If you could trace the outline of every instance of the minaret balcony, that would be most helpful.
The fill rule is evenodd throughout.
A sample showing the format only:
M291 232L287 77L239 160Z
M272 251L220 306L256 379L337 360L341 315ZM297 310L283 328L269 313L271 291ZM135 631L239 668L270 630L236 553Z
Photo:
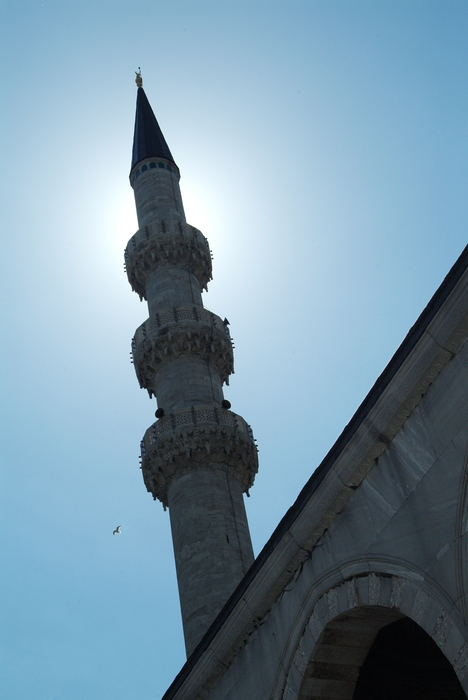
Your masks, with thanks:
M199 405L179 410L164 416L157 421L147 430L141 443L141 465L144 481L148 491L166 507L168 503L168 489L172 481L197 469L229 470L239 479L243 492L248 492L253 484L258 468L258 452L251 428L243 418L229 410L207 405Z
M156 313L138 328L132 341L132 359L140 386L147 389L151 395L155 376L163 363L188 355L195 356L216 366L222 383L229 384L229 376L234 373L233 346L227 323L221 320L221 318L202 307L190 306L179 306Z
M180 221L162 220L139 229L129 241L125 250L125 266L129 282L132 288L141 298L146 298L145 284L147 276L159 266L170 264L179 266L189 270L198 280L201 289L207 289L208 282L212 279L212 260L208 241L198 229Z

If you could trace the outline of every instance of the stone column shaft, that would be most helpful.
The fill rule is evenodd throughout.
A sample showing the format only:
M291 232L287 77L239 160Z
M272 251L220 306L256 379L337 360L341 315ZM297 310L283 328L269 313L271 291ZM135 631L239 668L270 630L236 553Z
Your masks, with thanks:
M179 174L174 165L162 158L150 158L141 162L135 170L135 175L139 170L139 174L136 180L139 186L134 186L134 191L138 222L140 228L157 220L175 220L186 221L179 184Z
M188 656L192 652L215 617L251 565L254 559L240 481L220 464L206 470L201 468L185 475L174 481L168 489L168 500L179 590L184 591L181 601L182 618Z

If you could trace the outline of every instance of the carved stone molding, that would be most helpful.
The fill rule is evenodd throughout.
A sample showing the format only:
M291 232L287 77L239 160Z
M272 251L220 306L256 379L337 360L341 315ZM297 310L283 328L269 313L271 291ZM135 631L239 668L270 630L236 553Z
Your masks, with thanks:
M201 288L206 290L208 282L212 279L212 261L208 241L198 229L180 221L171 221L165 220L139 229L129 241L125 250L125 266L129 282L133 290L142 298L146 298L145 285L147 275L161 265L170 264L178 265L190 270L198 280Z
M282 700L303 700L312 696L317 700L328 700L332 685L337 697L351 700L360 667L364 661L379 629L391 622L406 616L418 624L436 643L448 659L461 682L468 674L468 645L452 617L435 594L437 589L431 590L427 582L382 572L371 572L349 578L325 592L315 603L296 649L286 681L278 679L283 684ZM353 639L353 662L346 658L346 636Z
M258 468L258 460L257 449L251 428L240 416L226 409L203 405L182 409L161 418L147 430L141 443L141 466L145 484L149 492L167 506L167 491L171 481L197 469L223 469L235 474L241 483L243 491L247 491L253 484Z
M220 317L201 307L182 306L164 310L151 317L138 328L132 341L132 357L140 387L148 389L151 393L152 380L162 364L184 355L194 355L208 362L216 364L222 382L228 384L230 374L234 373L233 347L227 324L222 321Z

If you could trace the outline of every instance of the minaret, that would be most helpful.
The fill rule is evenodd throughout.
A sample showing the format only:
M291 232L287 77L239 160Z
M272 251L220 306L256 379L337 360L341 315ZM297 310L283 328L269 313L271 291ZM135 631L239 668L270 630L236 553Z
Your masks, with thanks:
M149 319L138 328L132 342L132 354L139 385L157 398L156 422L147 430L141 443L141 468L147 490L169 510L187 655L191 653L253 561L253 553L242 495L252 486L258 466L257 451L250 426L240 416L229 410L231 404L223 398L222 386L233 372L233 349L227 322L203 307L201 291L211 278L211 256L208 242L199 230L186 223L179 185L179 171L144 92L140 72L136 80L138 87L133 152L130 181L135 197L139 229L130 240L125 251L126 271L133 290L148 302Z

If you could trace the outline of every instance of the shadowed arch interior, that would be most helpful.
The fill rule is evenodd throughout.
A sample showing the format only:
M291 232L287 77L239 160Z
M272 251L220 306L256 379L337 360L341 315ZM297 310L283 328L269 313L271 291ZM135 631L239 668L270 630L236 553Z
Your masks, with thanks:
M466 696L451 665L437 645L425 631L414 622L395 610L378 606L367 606L358 608L331 620L323 630L306 669L299 694L299 700L411 700L465 700Z
M406 617L384 627L379 631L361 668L353 696L353 700L419 700L465 700L466 696L450 663L437 645L425 631L411 619Z

